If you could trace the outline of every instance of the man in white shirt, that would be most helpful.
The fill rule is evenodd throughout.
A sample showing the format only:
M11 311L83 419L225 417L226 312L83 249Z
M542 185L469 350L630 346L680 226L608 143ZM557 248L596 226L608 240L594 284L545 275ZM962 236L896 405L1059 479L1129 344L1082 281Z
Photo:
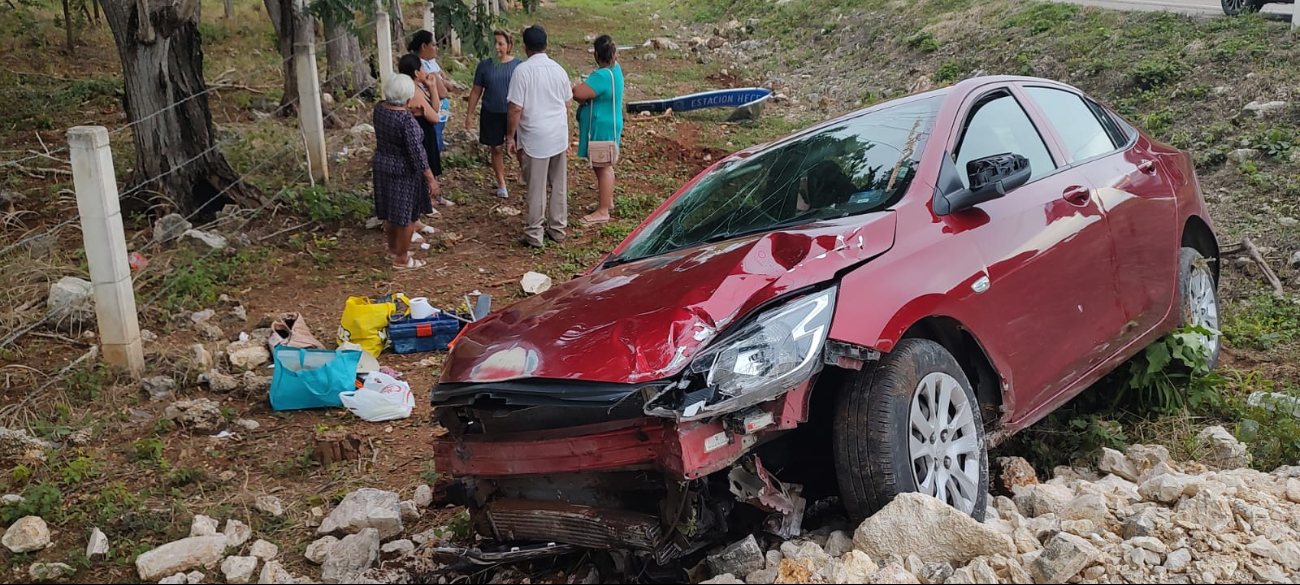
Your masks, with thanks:
M572 98L572 89L568 75L563 68L546 54L547 36L542 26L534 25L524 31L522 37L528 59L517 67L511 81L507 99L508 103L506 149L512 153L518 151L527 186L527 225L521 242L532 247L543 247L545 236L558 243L565 241L567 222L567 191L566 154L569 146L568 105ZM551 187L549 206L547 199L547 185Z

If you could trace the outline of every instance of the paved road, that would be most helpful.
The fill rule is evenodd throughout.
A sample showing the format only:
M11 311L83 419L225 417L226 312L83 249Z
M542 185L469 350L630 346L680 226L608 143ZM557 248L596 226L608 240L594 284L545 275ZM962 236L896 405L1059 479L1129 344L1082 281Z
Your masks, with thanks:
M1054 0L1120 10L1153 11L1170 11L1188 14L1205 15L1224 15L1219 0ZM1267 4L1262 12L1271 19L1278 20L1290 20L1294 4Z

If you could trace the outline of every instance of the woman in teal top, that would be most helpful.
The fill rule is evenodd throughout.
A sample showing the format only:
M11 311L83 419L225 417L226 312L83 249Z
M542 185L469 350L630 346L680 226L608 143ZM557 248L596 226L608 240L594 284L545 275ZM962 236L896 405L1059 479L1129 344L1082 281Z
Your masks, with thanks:
M624 77L620 66L617 62L617 46L609 35L602 35L594 41L595 56L598 68L573 90L574 99L581 103L577 113L579 128L579 156L587 158L589 141L609 141L620 142L623 126ZM613 166L599 167L592 166L598 181L599 202L597 210L581 219L583 225L595 225L609 222L612 209L615 177Z

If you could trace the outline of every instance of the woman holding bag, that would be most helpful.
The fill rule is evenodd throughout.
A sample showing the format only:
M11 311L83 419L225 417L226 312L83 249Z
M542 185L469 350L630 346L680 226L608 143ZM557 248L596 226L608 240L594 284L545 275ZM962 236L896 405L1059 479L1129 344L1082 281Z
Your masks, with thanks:
M624 77L617 59L617 46L609 35L603 35L594 40L594 51L598 68L573 90L574 99L580 103L577 113L579 128L579 145L578 156L589 159L597 179L599 198L598 206L594 212L582 218L581 223L586 226L608 223L614 204L613 199L615 178L614 167L619 158L619 145L623 128L623 117Z

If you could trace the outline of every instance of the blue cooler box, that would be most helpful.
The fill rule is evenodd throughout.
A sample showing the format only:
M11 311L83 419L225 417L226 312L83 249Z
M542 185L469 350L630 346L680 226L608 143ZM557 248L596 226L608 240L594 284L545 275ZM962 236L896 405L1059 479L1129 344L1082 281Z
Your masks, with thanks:
M394 351L399 354L404 354L448 350L448 345L459 333L462 323L453 317L440 313L430 318L417 320L408 318L390 323L389 334Z

